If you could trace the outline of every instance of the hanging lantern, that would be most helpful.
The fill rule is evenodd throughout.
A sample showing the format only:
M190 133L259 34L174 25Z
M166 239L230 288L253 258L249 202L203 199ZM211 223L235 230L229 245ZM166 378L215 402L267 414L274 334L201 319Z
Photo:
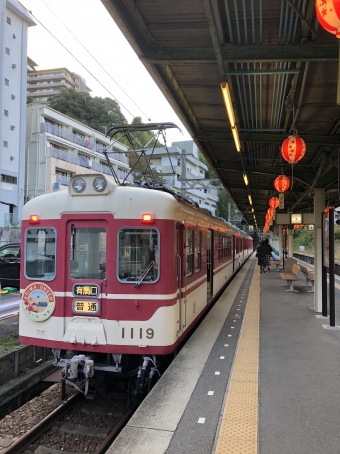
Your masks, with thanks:
M273 198L269 199L269 206L275 209L279 207L279 199L276 197L271 197Z
M316 12L318 21L323 28L330 33L335 34L337 38L340 38L340 0L316 0L315 5Z
M269 224L271 219L271 216L267 213L265 218L266 220L266 224Z
M274 182L274 186L277 191L283 193L281 192L285 192L288 189L290 185L290 181L289 178L284 175L281 175L275 179Z
M271 218L275 215L276 212L274 208L273 209L272 207L268 209L267 212Z
M281 152L284 159L293 165L302 159L305 154L306 150L306 145L303 139L299 137L295 136L289 136L282 144L281 148Z

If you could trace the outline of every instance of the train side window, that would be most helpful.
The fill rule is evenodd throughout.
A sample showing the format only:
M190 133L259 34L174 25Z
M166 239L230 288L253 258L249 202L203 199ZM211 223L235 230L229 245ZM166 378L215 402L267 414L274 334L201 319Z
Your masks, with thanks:
M77 228L73 227L71 233L71 243L70 248L71 252L69 268L70 270L70 277L73 279L97 279L104 280L106 275L106 229L101 227L85 227Z
M188 276L192 275L193 265L193 230L186 230L186 244L185 248L186 262L186 276Z
M25 233L25 255L24 270L25 276L29 279L49 280L47 281L54 280L56 273L56 230L53 228L28 228Z
M201 268L201 232L199 231L195 231L194 246L195 250L194 259L194 269L195 273L199 272Z
M144 228L122 228L118 234L118 281L125 283L132 283L136 282L153 283L159 279L159 233L156 229Z
M223 259L223 237L222 235L218 235L218 261L222 261Z

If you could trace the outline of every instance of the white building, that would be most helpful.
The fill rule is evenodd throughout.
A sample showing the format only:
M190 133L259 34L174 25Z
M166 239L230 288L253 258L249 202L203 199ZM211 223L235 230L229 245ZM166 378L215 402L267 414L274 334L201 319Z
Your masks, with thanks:
M27 30L29 26L34 26L35 22L25 8L16 0L0 0L0 112L1 116L0 131L0 227L7 226L16 222L20 216L24 201L25 153L26 107L27 75Z
M39 195L58 190L67 190L69 181L73 174L101 172L105 174L114 181L111 171L102 152L112 142L103 134L43 104L32 103L27 105L26 160L25 202ZM128 157L124 153L129 147L117 142L110 149L110 161L118 178L123 179L127 176L130 169ZM134 178L130 175L127 180L132 182Z
M170 159L165 148L156 148L152 154L150 165L163 175L163 178L166 182L166 186L172 189L179 194L185 195L198 204L200 208L208 210L214 215L216 210L218 199L219 189L212 187L209 181L205 180L208 167L198 159L198 149L196 145L191 139L187 141L173 142L171 147L169 147ZM151 150L147 150L147 154L151 155Z
M32 102L36 102L45 103L51 97L59 93L62 88L71 88L79 92L88 93L92 91L86 84L86 80L81 76L68 70L67 68L60 68L41 70L35 70L33 65L29 70L27 74L27 96L32 97Z

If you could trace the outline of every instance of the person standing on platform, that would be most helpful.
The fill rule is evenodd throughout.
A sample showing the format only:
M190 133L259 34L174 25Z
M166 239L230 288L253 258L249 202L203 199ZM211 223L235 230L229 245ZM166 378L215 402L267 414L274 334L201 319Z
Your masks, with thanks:
M258 259L258 264L260 267L260 271L264 273L265 273L266 267L266 254L267 250L264 241L261 241L260 245L257 247L256 256Z
M266 255L266 262L268 270L269 272L270 270L270 263L272 256L272 252L273 250L270 244L269 245L269 241L266 237L265 241Z

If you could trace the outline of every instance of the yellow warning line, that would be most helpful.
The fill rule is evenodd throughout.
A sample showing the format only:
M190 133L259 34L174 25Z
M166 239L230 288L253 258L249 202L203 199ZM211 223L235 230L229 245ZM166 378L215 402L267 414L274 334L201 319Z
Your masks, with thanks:
M258 384L259 362L259 327L260 305L260 277L259 268L256 265L250 289L242 327L236 352L230 380L228 388L226 400L216 447L215 454L257 454L258 450Z

